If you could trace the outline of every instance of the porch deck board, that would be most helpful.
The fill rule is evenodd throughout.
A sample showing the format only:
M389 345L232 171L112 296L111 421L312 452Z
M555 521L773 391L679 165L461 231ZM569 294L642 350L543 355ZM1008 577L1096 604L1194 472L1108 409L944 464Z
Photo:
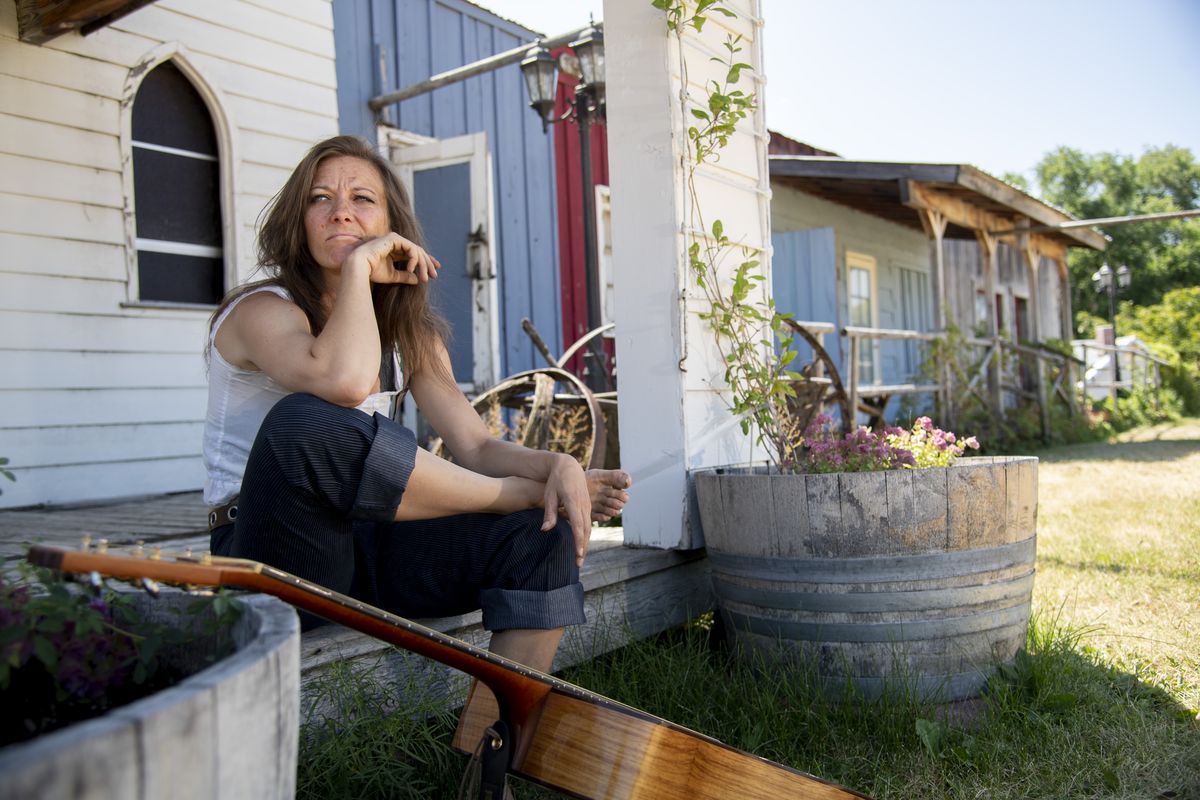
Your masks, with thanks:
M624 546L622 528L594 528L589 555L581 571L588 623L568 629L554 665L556 671L678 625L714 607L703 551L677 551ZM163 546L164 553L207 550L206 510L199 491L119 501L104 505L0 511L0 565L10 566L24 556L30 544L41 543L70 548L78 547L84 535L107 539L112 549L143 543ZM448 703L458 703L466 687L465 676L341 626L329 625L302 635L301 669L305 716L330 712L310 695L320 676L335 664L349 663L357 669L373 669L378 680L407 682L415 679L442 687ZM482 628L480 611L461 616L418 620L421 624L484 647L490 637Z

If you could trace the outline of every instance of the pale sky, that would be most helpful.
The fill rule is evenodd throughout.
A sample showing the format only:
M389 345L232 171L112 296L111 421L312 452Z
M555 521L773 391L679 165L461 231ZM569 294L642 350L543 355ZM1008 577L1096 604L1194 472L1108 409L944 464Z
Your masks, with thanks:
M1187 147L1200 158L1200 0L891 0L763 0L767 125L787 135L853 159L970 163L995 174L1029 172L1045 153L1063 144L1089 152L1116 152L1137 157L1146 147L1172 144ZM603 19L603 0L479 0L479 5L550 36L582 26L591 14Z

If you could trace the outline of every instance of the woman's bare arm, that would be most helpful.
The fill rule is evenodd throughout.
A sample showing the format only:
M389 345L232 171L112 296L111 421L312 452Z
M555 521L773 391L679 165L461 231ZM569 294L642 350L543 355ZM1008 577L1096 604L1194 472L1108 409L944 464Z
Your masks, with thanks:
M381 354L378 329L371 296L371 283L416 283L436 274L437 263L420 248L395 233L363 243L342 264L326 324L320 334L314 337L305 313L293 303L271 293L260 293L246 298L229 314L216 336L215 345L224 359L242 368L261 370L288 390L308 392L337 405L354 406L362 402L377 383ZM407 270L397 269L392 258L404 257L409 265Z

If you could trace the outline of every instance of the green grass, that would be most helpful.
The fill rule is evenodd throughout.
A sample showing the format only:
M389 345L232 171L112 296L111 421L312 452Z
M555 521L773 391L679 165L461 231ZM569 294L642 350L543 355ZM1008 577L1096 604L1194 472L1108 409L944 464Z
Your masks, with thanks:
M898 691L881 703L854 699L835 705L816 692L804 671L743 663L722 647L719 634L697 624L634 644L568 671L566 679L746 749L881 798L989 798L1200 798L1200 570L1200 421L1130 431L1114 443L1067 446L1043 452L1040 469L1039 552L1034 615L1026 650L972 707L969 722ZM350 709L349 722L305 731L300 759L300 797L454 797L464 760L448 750L455 716L437 711L426 687L403 687L380 702L360 679L345 671L330 678L326 700ZM560 796L533 786L517 786L520 799Z

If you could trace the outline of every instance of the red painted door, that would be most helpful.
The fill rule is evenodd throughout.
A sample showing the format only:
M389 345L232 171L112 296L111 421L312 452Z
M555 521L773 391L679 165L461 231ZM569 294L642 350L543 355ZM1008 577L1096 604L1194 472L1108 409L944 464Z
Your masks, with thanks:
M584 239L584 224L580 134L577 124L571 121L562 121L554 125L556 168L556 184L559 236L560 275L564 349L588 332L588 286ZM608 185L608 169L606 128L601 118L591 126L590 141L593 180L595 185ZM560 120L570 109L578 80L560 70L558 74L558 89L554 114ZM582 360L578 357L567 367L578 374L582 368ZM553 51L555 59L563 52L571 52L568 47ZM605 349L612 358L611 340L607 340Z

